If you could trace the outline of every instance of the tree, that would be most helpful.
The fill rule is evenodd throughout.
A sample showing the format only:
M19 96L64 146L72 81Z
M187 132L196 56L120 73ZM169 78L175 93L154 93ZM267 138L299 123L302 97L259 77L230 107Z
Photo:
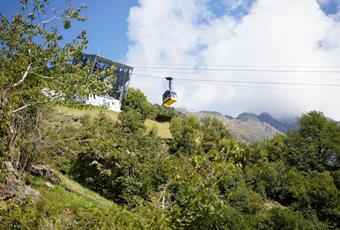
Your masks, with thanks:
M58 27L61 22L65 30L69 29L73 20L83 21L87 18L80 16L81 10L86 6L82 5L78 8L74 8L69 0L67 2L67 8L59 13L49 9L49 0L20 0L22 13L9 18L0 14L0 45L1 49L0 64L0 138L1 142L0 151L0 157L5 157L14 163L15 167L20 167L21 154L25 146L22 142L27 139L28 133L35 133L37 129L36 123L39 107L50 102L61 99L77 98L94 94L101 95L109 92L107 84L99 80L101 75L108 75L107 71L95 73L89 77L90 65L84 67L82 64L78 64L87 42L86 32L82 31L72 42L63 41L63 37L58 33ZM109 74L107 78L114 79L113 74Z
M306 207L311 207L316 210L316 212L320 220L325 221L331 222L336 228L340 227L339 219L340 217L340 191L336 187L333 181L333 179L329 172L325 172L321 173L313 171L307 179L307 188L304 197L301 197L299 201L301 203L300 206L303 210Z
M267 152L269 162L270 161L272 161L283 160L286 150L285 139L286 141L286 136L282 134L278 134L271 139L266 142L264 147L266 152Z
M324 226L315 224L312 223L303 218L303 217L300 213L296 213L288 209L276 208L275 208L270 211L272 223L270 229L326 229Z
M192 116L186 116L182 117L178 117L171 120L170 125L170 131L172 135L172 148L173 152L188 154L191 155L200 152L201 148L201 141L202 137L200 129L200 124L197 118Z
M307 170L316 170L320 171L329 170L334 170L339 169L340 165L340 126L335 122L328 119L320 112L313 111L302 116L299 122L300 130L296 132L289 132L286 141L287 150L286 155L286 159L288 163L295 166L300 169Z
M120 126L125 132L130 133L135 133L139 131L143 131L144 127L144 121L145 121L140 113L134 110L130 110L126 111L123 111L119 114Z
M153 108L151 104L147 101L147 98L141 90L132 88L130 88L129 87L127 96L124 100L122 106L122 110L124 111L133 110L141 114L143 119L149 118L153 118L155 114L153 112Z
M218 145L221 139L226 138L231 138L231 135L225 126L221 121L214 117L213 118L208 116L201 118L201 122L203 137L203 145L206 152L207 152L217 145Z
M255 214L260 211L263 207L263 201L261 196L252 190L247 188L246 186L238 186L238 188L234 191L230 193L228 197L228 201L230 202L231 206L238 210L239 212L252 215Z

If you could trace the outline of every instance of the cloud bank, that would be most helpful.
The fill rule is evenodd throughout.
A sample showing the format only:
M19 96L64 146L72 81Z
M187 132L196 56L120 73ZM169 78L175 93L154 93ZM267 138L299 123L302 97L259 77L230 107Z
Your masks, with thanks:
M128 34L130 43L126 61L136 67L131 85L144 91L151 102L160 103L162 93L166 86L165 80L154 78L158 77L175 76L174 86L180 98L175 107L183 107L192 111L203 110L215 110L234 116L242 112L268 112L277 117L291 116L312 110L320 110L332 118L340 120L340 87L245 84L188 81L175 79L215 79L233 81L252 81L335 84L340 84L340 73L300 72L280 72L276 70L306 70L310 71L323 70L340 70L340 23L337 19L338 11L328 15L321 7L333 0L280 0L259 0L255 1L245 0L139 0L139 5L130 9ZM230 72L225 69L251 69L256 71L246 72ZM138 67L157 66L166 68L148 69L138 68ZM272 72L257 71L263 69L276 71ZM205 67L211 70L200 70Z

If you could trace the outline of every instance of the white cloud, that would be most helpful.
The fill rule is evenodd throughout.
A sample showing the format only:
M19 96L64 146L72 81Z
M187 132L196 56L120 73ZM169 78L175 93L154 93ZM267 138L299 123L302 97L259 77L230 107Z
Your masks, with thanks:
M236 66L233 68L245 68L239 66L254 66L247 68L258 69L282 69L335 70L334 66L340 66L340 23L332 18L325 15L315 0L284 0L280 1L268 0L258 0L242 20L238 20L227 14L223 16L216 17L209 9L210 0L140 0L140 5L131 9L129 19L129 37L131 42L127 56L127 61L135 66L160 66L193 67L200 65L216 68L227 68L222 66ZM180 98L177 107L183 107L193 110L217 110L227 114L236 115L241 112L269 112L277 116L294 115L311 110L319 110L336 119L340 119L340 110L338 99L340 95L339 87L318 87L254 85L218 84L184 81L175 81L175 86ZM141 88L152 102L160 102L162 92L165 88L165 81L145 77L149 75L163 77L172 75L176 78L216 79L248 81L295 82L340 84L340 74L300 73L268 73L258 72L244 73L213 71L191 72L187 70L171 70L167 69L149 71L136 68L132 82L132 86ZM234 3L240 5L240 0Z

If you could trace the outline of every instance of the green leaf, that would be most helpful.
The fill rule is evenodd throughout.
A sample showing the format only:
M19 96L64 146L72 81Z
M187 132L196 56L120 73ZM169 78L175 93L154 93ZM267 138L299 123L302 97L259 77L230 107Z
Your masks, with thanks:
M64 23L64 27L66 30L70 28L71 26L71 22L69 20L65 20Z

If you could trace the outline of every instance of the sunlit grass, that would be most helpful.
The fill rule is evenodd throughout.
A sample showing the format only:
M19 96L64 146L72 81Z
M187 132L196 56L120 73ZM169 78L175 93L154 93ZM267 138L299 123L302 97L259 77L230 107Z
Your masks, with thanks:
M169 125L169 123L168 122L164 123L160 123L152 120L146 120L145 123L145 125L148 131L152 129L154 127L156 127L157 131L157 135L162 138L171 138L172 136L170 132Z
M49 188L42 183L42 179L35 180L34 188L38 190L43 197L41 201L36 204L41 216L52 229L78 229L82 228L89 229L144 229L145 221L137 215L123 207L121 207L113 202L106 199L98 194L83 187L78 183L59 173L56 173L61 180L60 184L55 186L54 188Z
M96 118L102 113L104 114L115 122L119 121L118 120L119 113L115 112L99 107L92 107L79 109L60 105L56 105L51 108L50 114L48 119L49 121L49 126L58 126L62 123L67 123L74 126L77 126L77 119L86 115L92 118ZM162 138L172 138L169 128L169 123L167 122L161 123L153 120L147 119L145 122L145 127L146 125L147 132L154 128L156 128L158 136Z

